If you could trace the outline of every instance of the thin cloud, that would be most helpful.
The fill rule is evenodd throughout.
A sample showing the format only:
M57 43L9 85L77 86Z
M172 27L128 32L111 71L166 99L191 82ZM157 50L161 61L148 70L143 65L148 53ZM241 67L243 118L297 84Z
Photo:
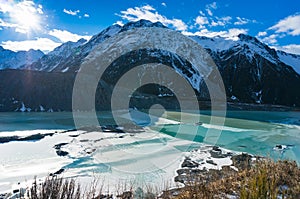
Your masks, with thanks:
M199 26L200 29L207 28L206 25L210 27L223 26L228 25L226 24L231 24L232 18L231 16L221 16L223 17L214 16L213 11L214 9L215 11L218 7L217 3L216 2L212 2L214 3L208 4L205 7L206 13L201 10L199 12L200 15L195 18L196 25L200 25Z
M121 21L118 21L113 24L114 25L118 25L123 26L125 24Z
M161 5L165 7L168 5L164 2L162 2Z
M207 25L211 27L220 26L224 26L228 24L231 24L232 17L228 16L222 17L208 17L201 11L200 10L200 15L196 17L195 21L195 25L198 25L200 30L201 29L206 28L205 26Z
M27 51L31 49L40 50L46 53L51 51L55 48L62 44L63 43L56 42L48 38L37 38L34 40L16 41L10 41L12 40L4 41L0 44L4 47L2 48L8 49L14 51L19 51L23 50Z
M248 30L246 29L241 29L234 28L224 31L211 31L207 29L203 29L194 33L188 32L183 32L183 34L191 36L203 36L212 38L215 37L220 36L218 37L223 37L227 39L234 40L238 40L238 35L241 34L247 34L248 32Z
M278 42L277 39L279 36L278 34L273 34L268 36L264 35L267 36L260 39L260 40L265 43L270 44L276 44Z
M64 8L63 11L65 13L69 15L76 16L79 12L80 14L80 10L74 10L76 11L68 10Z
M300 45L296 44L293 44L282 46L279 45L278 39L283 38L289 35L294 36L299 36L300 34L300 25L299 27L300 21L300 14L294 14L296 15L291 15L285 18L280 20L273 26L264 31L258 33L257 36L261 41L269 45L272 45L273 48L287 52L296 54L300 54ZM272 32L273 30L273 33L268 35L268 32Z
M88 40L92 37L90 36L84 36L75 34L65 30L52 29L54 30L49 31L49 33L48 34L57 38L58 39L62 42L72 41L75 42L82 38Z
M243 25L247 24L251 22L254 22L252 23L257 22L255 20L251 20L246 18L236 17L236 20L238 21L234 22L234 25Z
M205 13L204 12L200 10L199 12L201 16L205 16Z
M205 7L206 13L205 13L201 10L199 11L200 15L195 18L195 21L201 22L199 23L196 22L196 24L201 25L198 27L203 28L203 25L208 25L211 27L221 26L225 26L229 24L240 25L244 25L250 23L257 23L257 21L241 17L237 17L234 19L230 16L224 16L220 17L218 16L214 16L213 10L219 9L218 8L218 6L216 2L212 2L214 3L208 4ZM208 20L208 24L207 22Z
M216 21L213 20L211 24L211 26L224 26L228 24L229 24L232 19L232 17L228 16L224 17L216 17Z
M0 27L2 31L4 27L5 28L14 28L15 32L20 33L26 34L28 31L28 29L18 25L19 24L11 23L6 22L1 19L0 20Z
M300 35L300 14L296 14L298 15L292 15L285 18L281 20L276 24L268 29L272 30L275 30L276 33L286 33L293 36L297 36Z
M84 13L84 16L85 18L89 18L90 16L90 15L86 13L85 15Z
M206 10L208 14L208 15L213 16L213 14L212 10L216 10L217 8L217 4L218 3L214 2L210 4L207 4L206 6Z
M145 19L150 21L153 22L158 22L158 21L167 26L173 26L176 30L183 31L187 29L187 25L180 19L169 19L166 17L160 14L156 11L156 9L149 5L144 6L140 7L128 8L127 10L119 12L122 14L115 14L123 19L130 21L137 21L141 19Z
M204 16L197 16L195 20L195 23L197 26L198 24L201 29L202 27L203 29L204 25L209 24L208 18Z
M280 46L273 47L276 48L277 50L281 50L289 53L296 54L300 55L300 45L296 44L288 44L290 45Z
M39 4L37 9L36 9L39 14L44 14L43 10L43 6Z
M0 27L4 27L8 28L6 27L13 28L14 28L18 26L17 24L10 23L3 21L0 17Z
M142 7L143 9L148 10L155 11L156 9L149 5L146 5Z
M259 32L257 35L258 37L262 37L267 35L267 32L265 31L261 31L263 32Z

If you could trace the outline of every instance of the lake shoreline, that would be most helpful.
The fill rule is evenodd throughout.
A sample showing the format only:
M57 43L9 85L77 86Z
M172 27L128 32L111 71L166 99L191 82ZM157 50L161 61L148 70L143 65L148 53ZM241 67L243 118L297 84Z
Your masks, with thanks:
M162 183L165 181L172 184L171 189L185 184L184 180L182 180L185 172L190 169L201 172L208 172L211 170L222 170L223 167L229 167L236 171L236 169L231 159L239 156L244 153L230 151L216 146L212 146L205 144L199 144L187 142L178 141L179 146L184 146L187 144L196 144L193 151L180 152L181 155L164 171L168 173L162 180L162 182L158 181L154 184L158 182ZM82 149L78 151L82 146L79 146L77 142L71 144L73 139L74 138L84 141L83 144L89 147L89 144L98 140L109 139L116 139L113 144L116 144L120 142L124 144L137 135L133 135L121 133L104 133L103 137L99 139L99 133L91 130L90 132L72 129L71 130L61 131L53 131L53 134L49 135L49 132L43 132L45 136L37 140L33 134L23 138L26 140L14 140L9 143L17 147L18 143L30 143L37 144L41 141L44 141L55 138L55 136L66 135L72 139L69 139L71 142L62 141L61 139L57 140L55 145L51 145L53 150L59 158L70 158L75 160L91 156L96 151L91 148ZM48 175L53 176L62 177L68 179L76 179L84 186L88 185L94 180L95 174L87 173L87 176L81 173L85 171L72 166L67 166L60 163L42 175L37 173L38 178L37 180L40 184L45 180ZM15 181L10 182L12 188L3 192L3 189L0 193L0 198L9 195L13 196L19 194L19 193L28 191L34 181L34 174L30 179L28 174L25 181L19 179L24 179L24 178L16 176ZM110 185L106 188L110 187L111 192L113 192L112 186L119 179L111 180L120 176L115 174L115 177L110 176ZM147 182L142 182L142 184L137 183L135 188L142 186ZM103 145L104 148L99 148L99 150L106 150L107 146ZM69 165L73 164L72 161L66 164ZM153 184L152 180L150 180L148 184ZM115 156L119 153L113 152ZM163 159L159 158L156 160L160 161ZM42 146L45 145L41 143L38 145ZM164 157L168 159L168 154ZM101 159L106 160L102 156ZM125 182L129 184L129 180ZM34 138L31 140L27 138ZM170 143L172 146L172 141Z
M226 109L228 110L235 111L276 111L280 112L291 111L299 112L300 111L300 107L293 106L289 106L277 104L265 104L251 103L239 102L227 101L226 105ZM11 110L2 108L1 110L0 108L0 113L21 112L70 112L73 110L65 110L49 108L50 109L37 110L29 108L23 109L15 109ZM199 109L201 110L210 111L211 109L211 102L209 101L201 101L200 99L199 104ZM179 107L175 108L171 106L170 107L166 104L164 103L161 105L167 105L165 108L169 110L177 111L179 110L180 111ZM220 107L215 107L216 110L224 110L224 104L221 104ZM172 101L177 101L170 98L166 100L172 105ZM108 107L107 109L102 107L99 111L109 111ZM188 103L190 101L187 99L182 99ZM192 109L194 107L190 107L192 111Z

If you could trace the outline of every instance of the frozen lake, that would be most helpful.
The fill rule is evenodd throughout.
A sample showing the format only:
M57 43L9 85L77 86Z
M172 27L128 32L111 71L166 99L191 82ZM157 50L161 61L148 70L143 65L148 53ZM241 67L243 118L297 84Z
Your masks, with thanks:
M52 133L54 135L33 141L15 141L0 144L0 192L14 188L16 182L30 182L34 176L42 177L61 168L65 169L64 177L78 177L82 181L87 181L91 175L97 175L110 180L110 183L117 183L121 181L134 180L157 184L172 181L176 170L180 165L187 152L205 145L205 138L209 129L221 129L221 133L217 140L216 145L229 150L267 156L277 159L288 159L295 160L300 164L300 112L282 112L228 111L224 126L209 125L211 119L208 112L202 112L198 114L184 113L183 115L192 122L179 123L181 114L177 112L166 112L161 119L150 118L145 114L136 115L134 119L137 123L142 125L141 132L130 133L126 132L113 133L113 129L107 128L105 133L97 130L84 130L65 132L66 130L75 128L72 117L72 113L0 113L0 138L12 136L24 137L31 135ZM103 111L99 116L99 120L102 124L109 125L114 123L110 115ZM60 143L63 151L67 152L67 155L58 156L57 147ZM229 159L219 160L220 165L230 164ZM126 122L130 117L125 114L119 116ZM178 137L178 128L180 127L184 132ZM198 120L202 122L198 124L194 124ZM191 133L195 135L191 137Z

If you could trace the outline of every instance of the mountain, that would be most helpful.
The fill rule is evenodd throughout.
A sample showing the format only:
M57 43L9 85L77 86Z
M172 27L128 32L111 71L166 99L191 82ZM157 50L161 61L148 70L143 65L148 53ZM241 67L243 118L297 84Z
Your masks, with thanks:
M256 38L245 34L241 34L238 36L239 40L235 41L219 37L212 38L196 36L191 36L191 38L197 42L203 47L209 51L218 54L225 53L226 51L230 52L237 51L234 53L242 53L246 55L247 59L252 60L253 56L257 54L275 64L277 64L281 62L292 67L299 75L300 73L300 55L296 55L273 49L261 42ZM243 47L245 48L243 51Z
M65 43L58 47L52 52L46 55L42 58L36 62L30 65L23 66L24 69L29 69L34 70L52 72L50 71L57 72L65 72L67 71L72 72L76 72L79 68L85 57L98 45L106 39L116 34L133 28L144 27L165 27L161 23L157 22L158 23L152 23L146 20L141 20L137 22L131 22L126 24L122 27L118 25L113 25L105 29L98 34L94 36L87 42L83 40L79 40L77 43L69 42Z
M193 37L197 42L207 49L217 65L223 78L226 89L227 95L231 101L264 104L279 104L291 106L299 106L300 95L298 91L300 87L300 77L299 73L300 63L300 56L287 53L273 49L262 43L257 38L242 34L241 34L238 36L239 40L235 41L218 38Z
M0 68L1 70L6 69L17 69L24 65L25 64L31 64L35 62L44 55L42 51L30 49L29 51L21 51L15 52L10 50L4 49L4 48L0 46Z
M218 67L224 82L228 101L236 104L240 103L282 105L292 107L300 107L300 56L287 53L273 49L252 36L240 34L235 41L219 37L212 38L195 36L189 36L206 49L213 59ZM30 64L27 63L19 67L25 70L9 71L0 71L0 100L0 111L25 110L29 107L33 110L41 110L40 105L46 110L71 110L72 87L76 73L84 59L94 48L108 38L121 32L140 27L156 27L167 28L159 22L155 23L145 20L127 23L123 26L115 25L108 27L87 41L82 39L76 42L67 42ZM111 64L98 86L96 96L96 108L105 109L110 106L110 97L113 86L124 73L137 65L144 63L162 63L173 68L190 82L200 99L209 102L209 94L200 75L196 73L191 64L172 53L156 49L140 49L121 56ZM132 102L137 107L141 105L147 106L157 102L155 96L166 106L175 105L169 108L178 108L178 102L173 98L170 90L159 86L141 87L135 94L141 96L147 96L148 101L144 100L141 102L140 98L133 98ZM166 96L167 102L162 100L162 96ZM29 75L32 82L27 83ZM19 86L24 84L28 87Z
M34 62L34 63L25 64L21 67L22 69L33 70L50 72L55 71L60 67L60 64L66 62L67 59L72 59L77 56L80 51L80 46L87 42L85 39L81 39L76 42L72 42L70 41L65 43L60 46L56 47L55 49ZM70 66L66 63L65 67L59 72L66 72L68 71Z

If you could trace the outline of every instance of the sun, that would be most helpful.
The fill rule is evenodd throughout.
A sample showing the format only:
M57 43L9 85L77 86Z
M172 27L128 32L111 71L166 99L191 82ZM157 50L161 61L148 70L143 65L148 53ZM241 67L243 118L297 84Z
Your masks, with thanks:
M12 10L11 10L9 15L10 15L11 20L15 25L16 23L16 30L19 32L25 33L29 33L33 31L36 31L41 29L41 20L42 8L40 4L37 8L32 1L23 1L14 5Z
M20 25L20 27L29 32L33 30L38 30L40 27L40 19L38 15L34 13L26 11L22 13L16 13L12 16L16 23Z

